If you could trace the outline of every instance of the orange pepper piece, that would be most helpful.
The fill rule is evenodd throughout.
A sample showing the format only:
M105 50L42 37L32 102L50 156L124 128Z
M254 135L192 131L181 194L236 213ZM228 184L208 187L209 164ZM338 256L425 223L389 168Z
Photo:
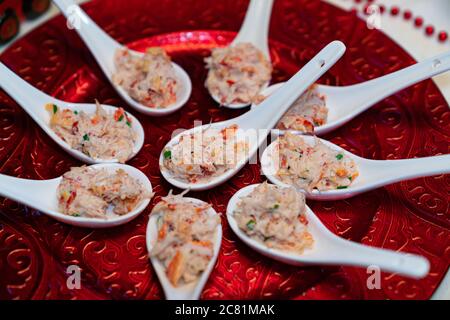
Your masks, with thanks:
M167 275L170 282L175 286L176 286L182 274L184 263L184 259L185 259L183 255L180 251L177 251L177 252L169 264L167 268Z
M336 171L337 176L342 177L346 177L348 173L346 169L341 168Z
M164 239L167 233L167 223L164 223L161 227L158 233L158 239L160 240Z

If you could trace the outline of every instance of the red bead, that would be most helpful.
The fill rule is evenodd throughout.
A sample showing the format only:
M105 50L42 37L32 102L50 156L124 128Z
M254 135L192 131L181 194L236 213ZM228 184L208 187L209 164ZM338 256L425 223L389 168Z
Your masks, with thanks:
M354 0L355 3L361 3L361 0Z
M367 0L368 3L370 3L374 2L374 0Z
M431 36L434 32L434 27L430 25L428 25L425 29L426 34L429 36Z
M399 14L399 8L395 6L391 8L391 14L395 16Z
M407 20L411 19L412 15L412 12L408 10L406 10L403 15L404 19Z
M363 11L365 15L369 15L369 9L370 5L367 5L365 6Z
M379 5L379 9L381 14L383 14L385 11L385 6L383 5Z
M443 31L441 31L440 33L439 31L438 39L439 37L439 41L443 42L447 40L448 39L448 35L447 32Z
M419 17L415 18L414 22L415 26L419 27L423 25L423 18Z

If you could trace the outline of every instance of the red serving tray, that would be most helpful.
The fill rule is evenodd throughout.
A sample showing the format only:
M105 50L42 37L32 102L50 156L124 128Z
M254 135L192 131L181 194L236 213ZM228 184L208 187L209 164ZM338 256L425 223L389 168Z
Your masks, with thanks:
M144 148L130 163L149 176L157 195L141 216L124 226L106 230L94 230L71 227L7 199L0 198L0 299L156 299L165 297L149 262L145 245L145 230L151 207L172 188L160 175L158 161L160 151L175 129L192 127L194 120L209 122L235 117L246 110L233 111L218 107L209 96L203 84L206 76L203 60L210 48L228 43L239 28L249 1L169 0L148 1L140 0L88 2L85 7L89 15L117 40L139 50L151 45L164 45L175 61L188 71L194 85L191 98L184 108L172 115L162 118L152 118L138 114L118 97L77 35L65 27L65 21L60 15L22 38L2 55L1 60L34 86L61 99L74 102L93 102L96 97L103 103L124 107L138 117L145 128L146 138ZM220 256L202 295L202 299L429 299L449 269L450 249L449 174L399 183L344 201L308 203L326 225L339 236L373 246L419 254L429 258L432 270L425 279L415 280L387 273L382 274L381 289L369 290L366 284L368 275L365 269L349 267L292 267L264 258L240 242L229 228L225 216L222 216L224 235ZM270 36L275 68L273 82L285 81L331 40L340 39L349 47L344 57L320 82L333 85L348 85L381 76L412 64L414 60L401 48L381 32L367 29L365 23L354 15L319 1L301 0L277 0L274 5ZM450 108L432 81L424 81L383 101L326 138L361 156L376 159L410 158L449 153L450 129ZM80 163L61 150L4 92L0 92L0 172L24 178L45 179L57 177ZM209 191L189 194L212 203L217 212L224 213L229 198L241 187L264 180L258 165L248 165L228 183ZM66 268L74 263L82 268L82 289L70 291L66 285Z

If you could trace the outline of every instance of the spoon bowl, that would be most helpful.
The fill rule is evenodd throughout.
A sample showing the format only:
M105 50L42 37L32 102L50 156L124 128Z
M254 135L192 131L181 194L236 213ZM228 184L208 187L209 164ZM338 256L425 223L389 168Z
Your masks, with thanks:
M208 279L210 274L214 268L220 249L222 238L222 228L220 223L217 227L214 237L213 256L209 262L206 269L202 273L197 280L177 287L173 286L167 277L164 265L156 257L150 256L150 260L155 271L158 277L166 297L169 300L198 300ZM151 252L157 240L158 229L157 228L157 220L159 215L152 214L149 218L146 235L146 243L148 252ZM195 204L205 204L205 202L194 198L184 197L183 200L191 202ZM217 215L217 212L210 206L208 213L210 215Z
M128 104L141 113L152 116L156 117L165 116L173 113L178 110L186 104L190 97L192 89L192 84L189 76L186 71L177 64L173 62L171 62L177 76L179 82L176 94L177 98L175 103L167 107L163 108L153 108L146 106L142 104L130 97L128 93L122 87L111 82L114 87L119 94ZM141 57L145 54L127 49L132 55ZM122 49L125 49L123 46Z
M81 161L88 164L103 163L114 163L119 162L118 159L100 159L91 157L78 150L74 149L66 142L56 134L54 130L50 127L50 114L45 108L45 104L53 104L63 109L69 109L75 111L83 111L89 114L94 114L96 110L96 104L74 103L64 102L46 94L37 89L19 77L2 63L0 63L0 85L28 114L59 146L71 155ZM136 134L136 140L133 147L133 151L128 160L135 156L141 149L144 143L144 131L142 126L138 119L127 112L127 114L131 119L131 127ZM107 105L101 105L107 113L113 114L118 108Z
M92 228L106 228L118 226L127 223L135 218L149 205L150 198L143 199L131 212L121 216L113 214L108 215L107 219L70 216L60 212L58 206L58 202L57 189L63 178L61 177L49 180L31 180L12 177L4 175L0 175L0 195L18 202L35 209L61 222L79 227ZM139 170L128 165L112 163L106 164L97 164L89 167L96 169L105 169L113 173L118 169L122 169L132 177L138 180L146 191L152 193L152 186L148 178Z
M421 256L399 253L389 250L375 248L342 239L328 230L307 205L305 214L308 221L308 229L314 240L312 248L306 250L301 254L270 248L258 241L249 237L245 232L240 229L235 219L234 214L237 205L242 198L250 194L259 184L255 184L246 187L236 192L229 202L227 208L227 217L229 225L235 234L247 245L254 250L263 255L278 261L288 264L297 266L320 265L344 265L366 267L375 265L385 271L397 273L406 276L416 278L422 278L428 274L429 268L429 261Z
M403 69L378 78L355 85L338 87L323 85L317 85L317 91L325 97L328 110L328 118L325 124L314 128L315 135L323 135L340 127L380 101L393 94L405 88L415 84L421 81L450 70L450 51L443 54L430 58ZM281 87L283 83L277 83L261 91L262 95L267 96L271 95ZM284 134L287 130L274 129L274 133L279 134ZM251 108L254 109L258 105L252 104ZM293 130L288 131L301 133L301 132Z
M248 7L243 23L238 33L229 46L234 46L239 43L250 43L262 52L267 59L271 61L268 39L270 21L273 4L273 0L266 0L262 1L258 0L251 0ZM223 104L217 96L211 94L211 97L220 105L232 109L239 109L244 108L250 105L250 103L239 103ZM269 81L261 88L264 89L269 86Z
M191 95L192 87L191 81L187 73L177 64L172 62L177 78L179 85L176 93L177 99L175 103L165 108L152 108L144 105L130 97L128 93L121 87L113 82L112 78L116 71L114 60L115 52L119 50L128 50L131 55L142 57L143 53L131 50L120 44L103 31L73 0L52 0L69 21L75 21L78 23L73 27L87 46L95 58L107 78L118 93L131 107L144 114L157 117L170 114L178 110L185 105Z
M179 179L170 172L164 165L164 151L161 152L159 160L159 165L162 176L171 184L176 187L184 190L189 189L193 191L204 191L215 187L227 181L243 168L250 156L256 153L258 146L257 138L253 131L248 131L239 129L236 134L236 140L248 143L248 153L249 157L237 162L236 163L233 169L227 171L221 175L213 177L207 182L192 183ZM164 150L170 148L179 142L181 137L185 135L189 135L203 130L210 129L219 131L236 123L232 120L219 122L208 125L198 126L180 133L169 141L163 149Z
M44 119L45 126L40 124L41 127L53 140L70 154L82 162L90 164L101 163L115 163L120 162L116 159L103 159L93 158L79 151L74 149L57 135L49 126L50 116L48 112L45 112ZM131 119L131 127L136 134L136 140L134 145L132 154L129 156L128 160L134 157L143 147L145 135L143 127L137 118L131 114L127 112L127 116ZM96 104L89 104L69 103L58 101L57 105L59 106L63 105L65 109L69 109L75 111L83 111L89 114L94 114L96 110ZM113 114L119 108L107 105L101 105L104 110L109 114Z
M310 192L302 190L308 199L319 200L335 200L346 199L377 188L397 182L422 177L450 173L450 155L444 155L421 158L397 160L376 160L366 159L353 154L342 148L326 140L320 139L321 142L330 148L348 156L353 159L359 171L359 175L348 188L323 191L314 190ZM278 166L276 156L275 157L278 139L269 145L265 150L261 158L261 168L264 175L273 183L277 185L286 187L290 185L285 183L276 175ZM308 145L315 146L315 141L313 136L301 136Z
M252 110L236 118L221 122L196 127L181 133L173 137L166 145L160 155L159 163L162 175L168 182L177 187L184 189L189 189L195 191L210 189L225 182L238 172L245 164L249 159L253 158L257 151L259 146L264 143L269 132L291 104L315 81L331 67L345 53L345 47L343 43L338 41L333 41L323 49L281 88L262 103L261 110ZM233 168L228 170L223 174L212 178L208 181L203 183L189 183L176 178L164 167L164 150L168 149L179 142L182 136L200 130L205 130L209 128L220 130L227 128L232 125L237 125L239 129L237 135L237 140L244 139L248 144L248 151L245 158L241 161L237 162Z

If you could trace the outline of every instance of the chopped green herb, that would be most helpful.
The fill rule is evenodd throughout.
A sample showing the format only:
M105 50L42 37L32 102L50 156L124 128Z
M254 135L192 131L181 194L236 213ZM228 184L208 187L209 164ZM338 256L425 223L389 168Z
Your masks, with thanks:
M56 114L58 110L58 109L57 105L53 104L53 113Z
M78 213L75 213L71 215L74 217L78 217L82 216Z
M86 134L83 136L83 140L85 141L89 141L90 139L88 134Z
M277 203L275 204L270 208L269 209L270 212L272 213L277 209L279 208L279 204Z
M348 187L346 186L338 186L337 189L345 189Z
M78 115L78 111L75 110L74 113L76 115Z
M118 119L119 122L123 120L124 119L124 115L122 114Z
M170 159L171 157L171 151L169 150L165 150L163 155L164 157L164 159Z
M337 156L336 154L336 159L341 160L343 158L343 154L338 154Z
M353 178L352 176L348 176L348 178L351 182Z
M273 236L270 236L266 237L265 235L264 240L265 241L269 240L273 238Z
M126 125L130 127L131 127L131 122L130 121L126 121Z
M253 230L255 226L256 222L257 221L251 220L249 220L246 225L249 230Z

